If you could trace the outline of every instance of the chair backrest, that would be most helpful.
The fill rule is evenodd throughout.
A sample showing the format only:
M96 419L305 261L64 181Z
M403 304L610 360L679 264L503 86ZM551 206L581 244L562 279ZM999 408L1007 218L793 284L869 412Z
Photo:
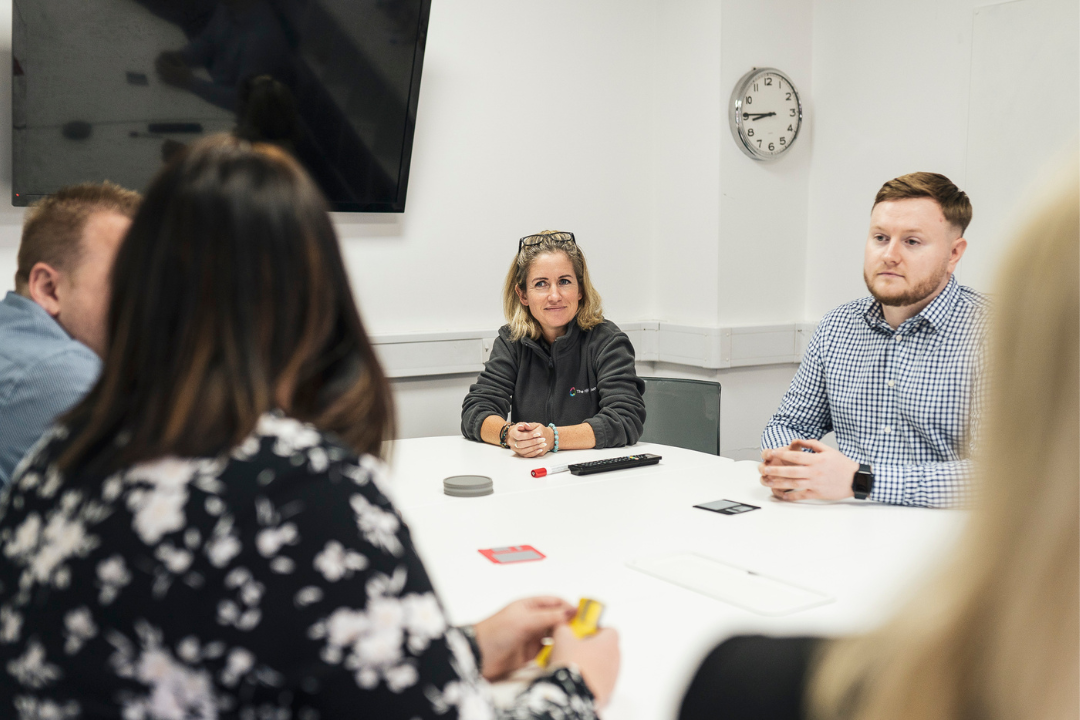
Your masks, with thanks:
M644 377L645 393L646 419L641 440L689 449L716 455L720 455L720 407L721 385L717 382L682 379Z

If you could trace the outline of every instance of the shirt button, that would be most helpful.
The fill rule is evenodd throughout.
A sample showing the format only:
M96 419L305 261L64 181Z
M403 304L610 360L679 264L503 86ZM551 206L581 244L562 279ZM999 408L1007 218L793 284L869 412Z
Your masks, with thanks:
M892 428L889 426L885 426L883 429L883 433L887 434L892 432Z
M886 381L886 385L890 388L894 387L895 383L892 379Z

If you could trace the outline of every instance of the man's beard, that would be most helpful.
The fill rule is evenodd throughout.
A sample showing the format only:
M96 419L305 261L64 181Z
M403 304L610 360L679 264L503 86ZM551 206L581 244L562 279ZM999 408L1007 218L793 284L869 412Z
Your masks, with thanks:
M870 275L864 271L864 281L872 296L883 306L899 307L917 304L933 294L941 285L943 280L947 274L947 263L945 263L929 278L908 290L898 294L888 295L881 294L874 289Z

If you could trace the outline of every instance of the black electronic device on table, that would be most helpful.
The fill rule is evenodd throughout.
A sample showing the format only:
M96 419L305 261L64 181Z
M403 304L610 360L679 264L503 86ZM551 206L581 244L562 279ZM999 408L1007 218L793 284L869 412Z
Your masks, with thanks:
M663 456L647 454L633 455L568 465L569 471L575 475L586 475L635 467L658 464Z

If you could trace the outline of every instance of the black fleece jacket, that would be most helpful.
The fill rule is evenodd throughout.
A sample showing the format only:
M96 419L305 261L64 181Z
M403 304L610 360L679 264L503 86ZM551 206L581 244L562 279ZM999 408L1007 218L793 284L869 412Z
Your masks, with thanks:
M470 440L481 441L481 426L489 415L508 416L515 422L534 422L567 426L588 422L594 431L597 448L616 447L634 444L640 436L645 418L644 383L636 374L634 349L627 336L612 322L606 320L589 331L582 331L575 321L550 347L527 337L511 343L509 326L501 327L487 364L463 401L461 431Z

